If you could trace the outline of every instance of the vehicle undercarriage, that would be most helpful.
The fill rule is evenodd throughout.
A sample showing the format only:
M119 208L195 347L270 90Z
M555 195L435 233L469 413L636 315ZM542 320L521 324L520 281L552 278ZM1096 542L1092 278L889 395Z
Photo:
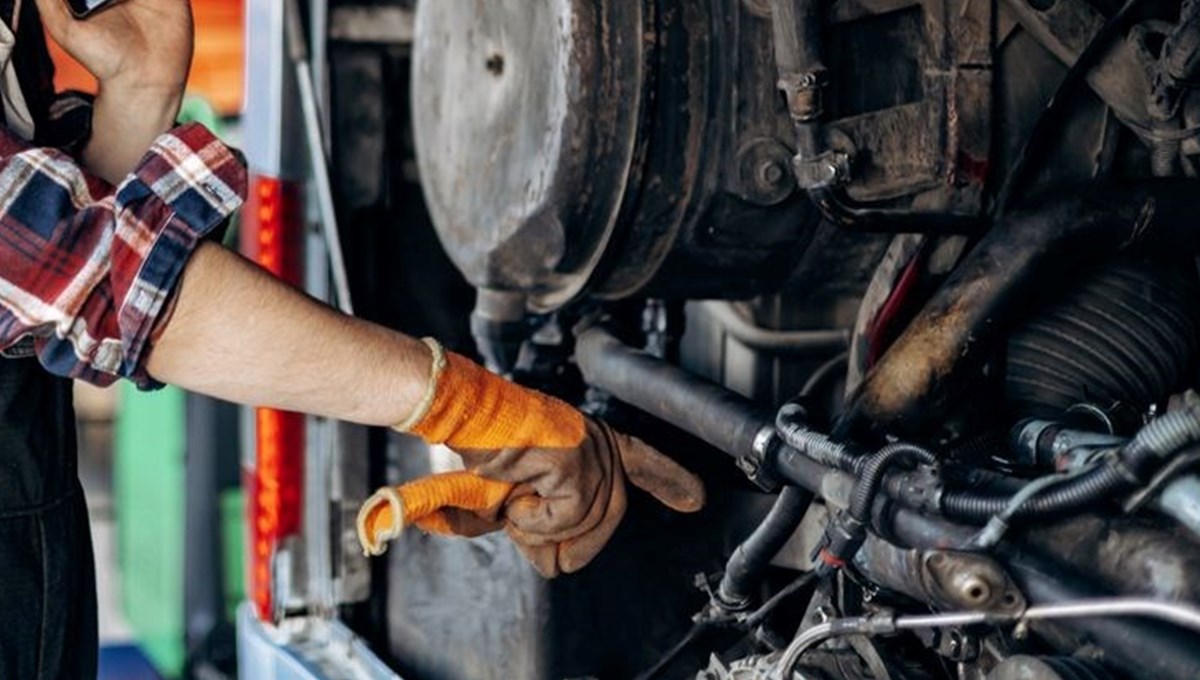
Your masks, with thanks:
M422 201L442 248L476 294L436 276L411 281L426 330L472 343L492 369L556 394L643 437L705 478L711 505L697 517L680 517L636 502L612 546L585 572L549 583L539 582L497 538L468 543L408 535L390 557L387 605L392 652L414 677L595 677L853 680L865 679L1056 680L1200 678L1200 395L1196 394L1200 337L1200 96L1200 2L1060 0L669 0L424 1L416 5L403 112L411 161L396 171L408 201ZM388 481L429 470L392 450Z

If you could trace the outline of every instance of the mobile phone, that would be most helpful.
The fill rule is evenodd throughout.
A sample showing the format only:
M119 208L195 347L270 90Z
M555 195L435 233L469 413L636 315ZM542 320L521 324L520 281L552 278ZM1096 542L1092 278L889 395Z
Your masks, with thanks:
M115 3L118 0L65 0L69 7L73 15L77 18L83 18L97 11Z

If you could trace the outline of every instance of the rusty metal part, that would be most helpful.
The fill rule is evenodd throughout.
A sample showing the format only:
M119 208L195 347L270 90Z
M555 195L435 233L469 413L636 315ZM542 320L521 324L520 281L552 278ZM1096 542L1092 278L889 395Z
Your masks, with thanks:
M743 200L758 205L769 206L782 202L794 193L795 185L788 174L791 160L791 151L778 140L769 136L750 140L739 149L736 159L738 174L737 193Z
M622 205L620 231L593 276L592 293L600 299L618 299L636 294L697 299L739 299L779 287L810 240L818 218L817 210L794 187L776 183L780 148L790 142L791 122L770 86L775 77L771 48L771 25L752 4L723 0L690 1L658 2L655 30L643 37L654 42L655 55L646 85L650 107L641 128L642 163ZM787 176L790 149L783 167Z
M999 664L986 676L986 680L1114 680L1114 676L1096 662L1072 657L1038 657L1023 655L1016 655L1007 658Z
M1025 533L1024 540L1030 547L1080 568L1095 580L1116 592L1143 594L1164 599L1200 601L1200 583L1196 582L1195 575L1200 565L1200 548L1182 528L1167 528L1145 520L1112 521L1096 517L1081 517Z
M1048 3L1025 0L1006 0L1005 5L1021 26L1061 62L1068 66L1073 65L1105 25L1105 18L1093 5L1083 0L1057 0ZM1123 40L1116 40L1086 76L1087 83L1107 105L1115 110L1120 118L1147 128L1151 122L1147 107L1150 97L1150 81L1149 76L1133 45Z
M417 5L412 103L421 182L434 224L448 254L472 285L482 289L524 293L528 312L550 312L584 295L614 300L637 294L666 298L743 299L781 286L811 235L818 213L790 179L790 121L771 88L741 85L774 81L768 22L733 0L682 1L542 0L514 5L447 0Z
M746 467L784 480L846 505L845 491L854 483L850 476L781 444L769 424L771 420L747 399L624 346L600 329L590 329L580 336L579 364L592 383L619 398L713 443L743 461L759 459ZM1200 564L1200 548L1180 539L1179 533L1123 519L1107 524L1094 517L1030 530L1001 549L998 560L1031 604L1053 603L1116 592L1135 592L1162 598L1200 600L1189 577ZM1107 620L1077 619L1064 626L1102 646L1116 665L1123 669L1150 667L1163 680L1193 680L1200 675L1200 650L1193 637L1147 625ZM977 529L881 500L877 501L872 523L874 533L914 549L943 550L950 546L967 545ZM1076 637L1050 640L1067 651L1079 643ZM1170 577L1159 582L1159 565L1168 565ZM841 493L829 492L831 487L841 487ZM889 494L896 490L885 484Z
M1200 231L1191 228L1196 184L1181 180L1163 180L1112 186L1093 185L1066 192L1067 198L1047 200L1006 217L979 242L867 376L834 433L839 438L868 429L911 435L924 435L945 416L948 400L959 396L966 382L977 379L977 370L1015 320L1035 286L1056 285L1055 278L1088 261L1134 246L1146 250L1163 249L1190 254L1200 248Z
M1006 573L997 562L985 555L955 551L925 551L921 556L926 591L931 595L931 600L945 609L955 608L981 610L1016 611L1024 606L1024 598Z
M1098 598L1063 603L1034 606L1014 613L962 612L941 614L897 616L889 612L867 616L836 619L810 627L797 636L782 655L772 677L781 680L788 678L796 664L808 651L831 639L853 635L892 635L899 631L962 626L1104 617L1146 617L1168 622L1195 632L1200 632L1200 610L1193 606L1139 598Z
M1020 611L1026 603L1023 595L1002 567L992 558L984 554L938 549L921 550L900 548L873 536L864 545L855 561L856 566L874 582L918 600L930 603L939 610Z
M982 197L991 151L992 4L969 3L960 9L940 0L837 3L827 17L815 0L776 0L772 5L778 84L795 125L796 155L792 163L796 180L830 221L844 227L878 231L971 233L983 229ZM882 98L852 73L856 68L884 70L895 85ZM841 70L827 70L826 59Z

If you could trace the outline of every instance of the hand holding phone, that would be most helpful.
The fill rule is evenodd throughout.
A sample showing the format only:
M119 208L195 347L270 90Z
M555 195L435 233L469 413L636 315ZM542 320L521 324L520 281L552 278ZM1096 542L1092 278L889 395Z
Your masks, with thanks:
M189 0L36 0L43 24L49 36L98 79L102 90L135 88L141 90L174 91L181 93L187 79L193 49L193 24ZM86 19L79 19L74 14L81 9L89 13Z

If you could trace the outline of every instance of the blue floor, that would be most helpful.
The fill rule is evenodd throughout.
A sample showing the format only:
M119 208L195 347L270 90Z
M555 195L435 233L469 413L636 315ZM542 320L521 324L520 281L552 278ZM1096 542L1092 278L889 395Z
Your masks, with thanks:
M155 670L136 646L127 645L101 647L99 651L99 667L98 680L162 680Z

